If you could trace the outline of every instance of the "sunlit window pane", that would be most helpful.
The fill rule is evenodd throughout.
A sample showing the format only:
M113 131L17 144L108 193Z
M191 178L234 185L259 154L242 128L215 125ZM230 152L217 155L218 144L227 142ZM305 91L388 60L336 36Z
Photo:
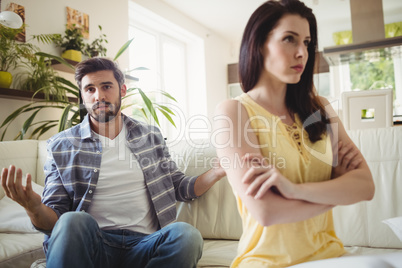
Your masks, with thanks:
M140 67L144 67L149 70L135 70L130 72L130 74L140 79L137 84L142 90L147 91L153 91L158 89L157 64L157 43L156 36L134 27L132 28L133 32L134 40L130 48L130 70Z
M185 75L184 47L170 42L165 42L163 45L163 55L164 87L166 91L175 96L176 99L182 108L185 109L186 103L185 78L184 73Z

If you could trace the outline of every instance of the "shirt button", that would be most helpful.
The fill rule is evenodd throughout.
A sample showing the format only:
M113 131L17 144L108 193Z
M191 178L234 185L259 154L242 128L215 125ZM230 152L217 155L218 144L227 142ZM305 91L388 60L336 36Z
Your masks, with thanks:
M85 210L80 210L83 212L85 212Z
M94 172L97 173L99 171L96 169L94 169Z
M102 152L98 151L95 153L99 154Z
M93 191L91 190L89 190L89 192L91 195Z

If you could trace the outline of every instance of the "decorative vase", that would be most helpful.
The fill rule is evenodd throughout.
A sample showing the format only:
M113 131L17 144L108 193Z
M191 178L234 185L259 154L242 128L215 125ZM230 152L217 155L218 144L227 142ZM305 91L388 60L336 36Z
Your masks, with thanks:
M12 82L12 77L11 73L3 71L0 71L0 88L9 88Z
M63 58L78 62L81 62L82 58L82 53L80 51L74 50L67 50L63 52L62 55Z

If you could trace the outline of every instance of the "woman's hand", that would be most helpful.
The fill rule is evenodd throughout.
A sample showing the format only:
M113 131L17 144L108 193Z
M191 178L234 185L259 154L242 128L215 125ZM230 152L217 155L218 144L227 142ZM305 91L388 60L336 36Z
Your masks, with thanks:
M349 171L356 169L360 164L363 160L360 156L359 154L359 150L351 143L344 145L343 144L341 140L338 144L338 148L337 155L335 153L334 158L335 162L333 167L332 170L331 178L336 178L344 174Z
M243 161L244 161L252 166L249 169L245 174L242 179L243 183L249 184L246 193L248 195L254 196L255 199L259 199L266 193L270 190L277 191L284 197L289 199L293 198L296 190L297 184L294 184L281 174L279 170L273 166L268 164L264 158L261 154L247 154L243 157Z

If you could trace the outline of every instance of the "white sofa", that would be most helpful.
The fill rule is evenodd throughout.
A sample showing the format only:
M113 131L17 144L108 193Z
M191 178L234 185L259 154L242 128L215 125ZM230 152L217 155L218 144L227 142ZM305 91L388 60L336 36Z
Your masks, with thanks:
M381 265L377 267L402 267L402 242L383 220L394 218L400 222L393 229L402 233L402 127L362 130L349 132L350 136L361 150L369 165L375 181L376 191L374 199L368 202L362 202L349 206L339 206L334 209L334 216L337 235L341 238L351 255L377 255L372 257L346 257L329 260L323 264L319 262L307 263L299 267L365 267L363 263L375 263L388 253L392 254L387 266ZM237 211L235 200L230 186L225 177L204 195L191 203L177 203L178 220L187 222L199 229L204 238L204 249L203 256L199 263L199 267L228 267L236 254L237 243L242 231L241 221ZM13 267L29 267L36 259L43 258L42 245L43 235L39 233L16 233L0 227L0 268ZM43 185L44 181L43 164L46 157L45 141L25 140L27 141L0 142L0 168L14 164L23 169L24 174L30 172L38 184ZM216 156L214 148L205 139L195 141L182 141L170 146L171 155L186 174L191 175L199 174L207 170ZM3 209L6 198L1 188L0 193L0 218L14 217L4 214L11 210Z

